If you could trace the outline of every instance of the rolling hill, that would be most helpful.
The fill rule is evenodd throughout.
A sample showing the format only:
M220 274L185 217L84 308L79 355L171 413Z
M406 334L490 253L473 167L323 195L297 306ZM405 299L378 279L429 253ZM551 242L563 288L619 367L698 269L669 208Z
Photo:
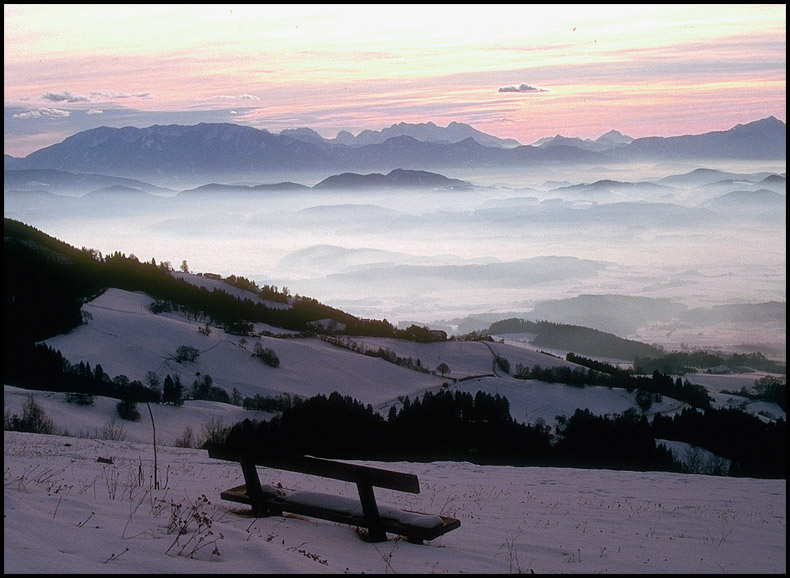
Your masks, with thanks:
M542 352L540 344L450 340L417 329L395 330L385 322L362 321L306 298L296 299L271 290L253 292L243 283L230 284L221 278L170 271L113 256L101 268L91 253L77 250L30 228L6 219L6 296L5 323L6 360L14 359L30 340L40 341L59 352L72 364L101 365L105 374L143 381L150 371L163 379L167 375L177 376L188 386L200 376L210 375L216 386L244 397L290 395L305 397L335 391L350 393L383 412L402 403L402 398L451 387L472 393L480 390L507 396L514 417L532 424L539 420L550 423L582 406L593 411L625 411L637 404L632 392L604 387L577 387L516 378L496 362L505 358L511 367L573 368L578 366L556 356L564 341L551 342L552 354ZM239 333L223 314L231 302L244 303L254 323ZM667 397L653 404L651 412L672 413L685 405ZM273 350L279 360L279 367L270 367L255 355L256 346ZM179 296L188 303L201 298L206 309L161 307ZM183 345L198 352L193 361L178 360L177 349ZM752 410L784 415L783 411L750 402ZM713 391L714 402L728 407L731 397ZM601 334L587 329L586 339L606 341ZM320 326L340 329L340 333L309 331ZM641 345L641 356L649 346L614 339L632 346ZM8 267L15 262L26 264L22 270ZM744 385L743 378L731 377L734 384ZM124 270L135 271L133 282ZM448 368L443 373L436 370L442 363ZM751 374L745 378L750 385L756 378ZM581 329L551 325L551 329ZM54 295L48 288L59 287Z

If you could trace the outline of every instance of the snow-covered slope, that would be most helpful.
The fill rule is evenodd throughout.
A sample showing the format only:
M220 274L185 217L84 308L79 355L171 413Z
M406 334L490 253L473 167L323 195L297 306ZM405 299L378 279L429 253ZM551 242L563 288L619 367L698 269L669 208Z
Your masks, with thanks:
M213 326L208 336L200 331L206 323L177 313L152 314L149 308L152 299L144 294L111 289L83 307L89 323L46 341L72 363L87 362L94 368L98 363L109 376L125 375L131 380L145 381L146 372L153 371L163 380L166 375L178 375L188 389L197 378L210 374L214 385L224 388L230 394L236 389L243 397L274 396L284 393L305 397L337 391L373 406L385 414L392 405L399 407L401 398L449 387L474 394L479 390L508 397L514 419L533 424L539 419L553 426L557 416L571 416L577 408L587 408L597 414L619 414L636 405L633 392L603 387L576 387L515 378L499 369L494 362L495 355L506 358L514 372L519 364L528 367L574 366L569 362L522 344L455 341L424 343L385 338L343 337L344 348L317 338L292 338L292 332L263 324L255 324L255 332L269 332L277 337L240 337ZM762 373L743 376L686 376L689 381L706 385L720 406L746 404L747 411L764 412L786 419L786 414L775 404L756 403L720 390L735 391L751 386ZM430 371L417 371L361 352L374 352L383 349ZM275 369L252 355L256 342L274 351L281 363ZM666 397L649 410L667 415L683 408L685 404ZM194 362L175 362L176 349L183 344L201 352ZM450 370L443 375L435 370L443 362Z
M114 377L119 374L142 381L149 370L161 376L178 374L188 388L197 376L210 375L214 384L231 393L235 387L243 396L272 395L285 392L305 397L321 393L328 394L335 390L345 394L359 393L361 402L377 404L444 383L441 377L409 370L376 358L357 354L315 338L301 339L270 337L244 337L228 334L215 326L208 335L197 330L205 324L176 313L152 314L149 308L152 299L144 294L111 289L82 308L90 317L89 322L66 334L47 340L47 344L59 350L71 363L90 362L92 368L101 363L104 372ZM272 349L280 360L280 366L274 369L252 355L257 341L264 347ZM175 362L176 349L182 345L195 348L201 353L194 362ZM255 332L289 333L274 327L256 324Z
M118 419L115 399L97 397L91 407L68 403L66 394L4 387L4 411L17 415L31 396L61 436L4 432L4 572L9 573L389 573L594 573L786 573L786 481L650 472L622 472L568 468L480 466L464 462L396 463L357 462L418 475L421 494L376 491L380 505L457 517L462 527L422 546L391 538L387 543L366 544L347 526L296 516L250 519L244 507L220 500L219 493L242 482L239 466L209 458L204 450L174 447L190 428L198 445L209 428L272 415L222 403L188 400L180 407L150 404L157 436L158 489L154 484L153 428L147 408L141 404L138 423ZM150 296L111 289L83 308L90 318L86 325L46 341L73 362L101 364L106 373L144 380L145 372L178 373L188 386L197 374L209 374L223 388L237 387L243 395L293 393L305 396L336 390L385 411L401 397L444 387L474 393L480 390L507 396L514 419L530 423L571 414L579 406L598 414L618 414L634 406L633 393L601 387L580 388L512 378L492 363L496 353L514 365L570 365L565 360L515 344L454 341L426 344L389 339L353 338L357 348L390 350L399 357L417 359L429 370L445 362L451 370L444 376L416 371L316 339L261 337L262 344L275 350L282 364L273 369L251 355L254 342L213 328L208 336L198 331L205 323L174 313L154 315L149 311ZM275 470L261 470L262 481L292 489L354 498L357 490L352 484ZM723 404L734 396L719 391L756 378L752 376L698 376ZM195 363L177 363L173 358L177 345L195 346L201 352ZM650 410L671 413L683 405L666 397ZM682 458L689 446L675 442L671 448ZM258 324L255 331L288 332ZM180 537L174 529L181 522L188 530Z
M362 463L418 475L420 495L380 490L375 494L382 505L460 518L460 528L421 546L393 538L378 544L362 542L348 526L297 516L252 518L244 513L249 508L220 500L218 493L242 482L240 466L208 458L204 450L160 447L158 453L159 489L153 485L153 454L151 444L5 432L4 441L4 573L218 573L353 573L503 573L677 573L786 573L786 481L665 473L525 467L480 466L468 463ZM294 489L355 498L354 484L282 471L261 469L261 481ZM185 522L185 533L179 536L176 527Z

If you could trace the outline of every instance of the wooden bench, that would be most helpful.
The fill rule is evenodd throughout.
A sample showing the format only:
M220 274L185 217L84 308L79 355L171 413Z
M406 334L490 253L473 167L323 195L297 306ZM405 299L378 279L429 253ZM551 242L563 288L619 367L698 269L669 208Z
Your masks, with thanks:
M252 515L262 517L280 515L286 512L367 528L367 534L360 537L371 542L387 541L386 532L404 536L409 542L417 543L434 539L460 526L460 520L448 517L377 506L373 486L412 493L420 493L418 479L415 475L312 457L263 451L241 453L217 446L207 448L211 458L241 463L245 484L220 492L223 500L252 505ZM331 495L300 491L292 491L268 485L261 485L256 466L262 466L341 480L356 484L360 500Z

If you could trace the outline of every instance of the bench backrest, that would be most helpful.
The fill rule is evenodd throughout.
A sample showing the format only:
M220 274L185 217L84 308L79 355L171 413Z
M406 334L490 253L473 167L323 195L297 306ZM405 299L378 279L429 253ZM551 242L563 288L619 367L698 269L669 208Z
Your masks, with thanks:
M210 457L232 461L246 461L257 465L336 479L361 484L412 493L420 493L419 482L416 475L353 464L344 463L326 459L261 450L242 454L217 447L209 447L208 452Z

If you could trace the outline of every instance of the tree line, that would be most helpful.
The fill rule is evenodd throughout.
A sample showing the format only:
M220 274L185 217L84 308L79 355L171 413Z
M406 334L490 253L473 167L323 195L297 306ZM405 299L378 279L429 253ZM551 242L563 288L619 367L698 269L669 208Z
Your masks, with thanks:
M386 320L362 319L304 296L291 296L287 288L260 287L246 278L233 275L224 280L233 286L245 289L265 300L287 303L288 307L272 307L263 302L239 298L221 289L209 290L173 276L170 262L142 261L132 254L127 255L118 251L105 255L93 249L77 249L25 224L4 218L5 360L14 362L14 344L40 341L69 331L82 323L81 305L110 287L145 293L156 299L152 311L179 311L194 318L243 331L250 323L259 322L307 334L330 332L352 335L380 336L421 341L445 340L447 335L414 325L401 331ZM328 327L316 322L331 319ZM189 270L184 262L181 270Z
M214 384L210 374L197 375L191 385L182 383L179 373L165 375L163 380L153 371L147 372L144 380L131 380L125 375L110 376L98 362L92 369L89 362L70 363L59 351L44 343L36 343L19 350L26 355L5 371L5 384L28 389L65 392L80 403L97 395L122 400L130 410L133 405L140 402L162 403L180 406L185 399L198 399L242 405L242 397L236 389L231 395L223 388ZM181 357L181 361L188 361L191 356L190 348L181 345L175 358Z
M166 375L162 384L152 371L143 382L121 375L111 378L98 363L92 369L89 363L70 364L58 351L44 344L36 344L28 383L9 383L35 389L44 382L48 391L65 391L79 404L84 396L102 395L119 399L118 414L127 419L140 419L134 404L141 402L180 404L188 398L232 403L246 408L279 413L270 420L257 423L245 420L232 428L228 444L250 444L298 453L350 459L407 460L460 460L483 464L544 465L620 469L681 471L681 467L662 446L656 447L655 439L668 439L691 443L733 461L729 475L761 477L785 477L786 468L786 425L783 419L768 424L743 411L688 408L673 418L656 414L651 423L634 408L619 416L598 416L580 408L569 418L560 418L554 435L545 424L525 425L512 419L508 398L479 391L475 394L444 389L415 398L402 397L400 407L392 406L385 418L368 405L337 393L305 399L285 394L273 398L258 396L243 398L236 389L230 394L207 375L196 376L190 388L176 375Z
M587 369L558 366L544 368L538 365L530 367L517 364L513 377L520 379L534 379L551 383L559 383L580 387L594 385L625 389L630 392L635 390L659 396L666 396L688 403L694 407L705 409L711 407L712 400L704 386L691 383L678 377L674 378L656 371L650 376L636 375L630 370L625 370L602 362L581 357L571 352L565 357L569 361L587 367ZM650 409L647 405L644 410Z
M571 417L560 420L555 436L545 424L526 425L513 420L507 397L478 391L475 395L459 391L439 390L411 400L405 396L400 407L392 406L385 418L370 406L338 393L288 401L280 414L267 421L243 420L232 427L224 443L231 451L253 451L257 448L340 459L411 460L417 461L458 460L482 464L577 467L640 470L682 471L683 466L664 445L656 444L656 439L670 439L694 444L733 461L729 475L780 478L786 475L786 430L784 421L768 424L749 414L735 410L698 410L690 407L674 417L656 416L652 422L633 408L620 415L595 415L586 409L578 409Z
M595 355L603 357L614 357L622 359L632 359L636 356L655 357L660 355L661 351L655 347L641 342L621 338L613 334L586 327L543 321L530 321L523 319L512 318L492 323L485 333L492 334L523 333L536 334L531 343L537 346L548 348L581 351L590 355Z
M675 374L696 373L701 369L708 370L721 367L730 370L755 370L782 374L786 374L786 364L768 359L761 352L754 352L745 354L735 353L728 355L703 351L694 351L690 352L674 352L655 357L642 357L638 356L634 358L634 366L639 371L648 373L657 370L662 372Z

